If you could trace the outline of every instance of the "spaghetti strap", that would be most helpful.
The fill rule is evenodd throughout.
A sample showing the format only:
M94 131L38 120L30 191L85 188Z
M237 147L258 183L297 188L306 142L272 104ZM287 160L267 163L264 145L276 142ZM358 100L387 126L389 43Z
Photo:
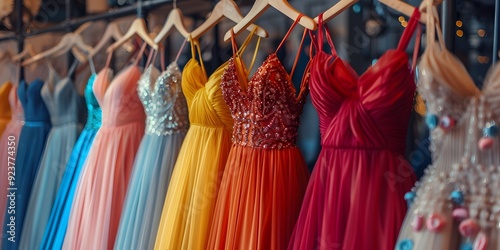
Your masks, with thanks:
M158 50L151 49L146 62L145 68L147 68L153 63L154 63L155 60L157 56L158 52Z
M330 46L332 54L336 57L338 57L336 49L333 43L329 29L326 23L324 23L323 17L323 13L321 13L318 17L318 29L317 42L316 40L318 51L323 51L323 45L324 41L323 40L325 36L327 41ZM325 32L324 36L323 32Z
M95 75L96 73L96 69L92 58L88 58L89 64L90 69L92 74Z
M142 57L147 45L147 44L148 43L144 42L141 47L139 53L138 53L136 58L134 62L134 65L137 66L139 62Z
M307 33L307 29L304 29L304 30L299 47L299 49L295 58L294 63L291 70L290 75L290 77L292 77L296 68L296 66L298 62L302 49L304 40Z
M421 15L419 9L415 8L413 13L408 24L403 33L398 45L397 49L400 50L405 51L413 35L415 30L419 24L419 20Z
M192 41L191 39L191 48L192 58L195 58L196 60L196 54L195 50L197 51L199 59L199 61L198 61L202 69L204 75L206 75L206 71L203 60L201 53L199 42L197 39L193 39Z
M79 63L79 61L75 59L74 61L73 59L73 61L69 69L68 68L67 76L69 77L73 74L77 67Z
M289 36L293 30L296 25L297 25L299 21L304 15L305 14L300 13L299 15L289 29L285 36L281 42L278 46L275 52L276 53L277 53Z
M187 41L187 38L185 39L184 40L175 58L174 62L177 63L178 60L184 48Z

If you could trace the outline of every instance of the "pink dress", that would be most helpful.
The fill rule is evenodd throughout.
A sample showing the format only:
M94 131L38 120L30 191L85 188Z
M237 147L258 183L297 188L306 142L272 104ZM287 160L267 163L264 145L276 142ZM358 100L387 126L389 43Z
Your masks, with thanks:
M321 15L320 18L316 46L319 50L311 61L310 91L312 101L319 114L322 149L309 182L295 230L289 245L289 250L316 249L361 250L383 250L392 249L407 210L404 195L413 185L415 177L408 162L404 159L405 141L415 90L414 77L408 64L409 58L405 51L413 32L418 24L419 12L415 12L405 31L397 49L388 50L376 63L359 77L349 65L337 56L331 39L327 36L333 54L328 54L322 50L323 40Z
M21 130L24 122L24 118L23 109L17 95L17 86L13 85L11 89L8 98L10 106L11 114L11 120L7 125L1 137L0 142L0 153L1 151L0 160L1 158L0 165L0 215L4 215L6 207L6 202L8 182L8 157L13 157L10 159L15 159L15 154L9 156L8 152L16 152L17 150L13 151L9 151L7 147L9 140L9 136L14 138L16 150ZM0 216L0 228L2 228L4 224L4 216ZM14 160L10 161L14 163ZM0 245L1 247L1 240Z
M112 249L117 232L123 204L135 156L145 130L145 115L143 107L137 93L137 85L141 72L134 63L126 68L109 83L112 74L110 69L106 67L97 75L94 85L94 93L102 109L102 126L98 131L90 151L80 180L75 195L75 200L70 215L68 227L63 248L72 250L77 249Z

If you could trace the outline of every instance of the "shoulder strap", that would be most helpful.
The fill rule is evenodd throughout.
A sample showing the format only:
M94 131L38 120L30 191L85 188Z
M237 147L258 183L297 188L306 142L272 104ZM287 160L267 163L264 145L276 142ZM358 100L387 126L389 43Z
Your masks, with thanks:
M323 51L323 47L324 41L323 42L324 36L325 36L327 41L330 46L333 55L336 57L338 56L330 34L329 29L326 23L324 23L323 17L323 13L321 13L318 17L318 31L317 40L316 42L318 47L318 51ZM325 32L325 35L322 33Z
M247 37L239 49L237 47L237 43L235 37L235 35L233 29L231 29L231 40L232 44L233 56L234 58L239 57L242 55L250 43L258 28L256 26ZM252 69L256 59L256 57L258 53L258 49L260 45L261 38L259 36L258 38L254 52L251 63L248 69ZM248 75L250 72L250 70L248 70Z
M185 45L187 41L187 38L185 39L184 40L175 58L174 62L177 63L178 60L181 54L184 49Z
M197 51L199 59L199 62L201 66L204 75L205 74L206 76L206 72L201 53L200 45L198 40L197 39L193 39L192 41L191 39L191 50L192 58L196 58L196 52L194 51Z
M140 59L141 59L146 48L147 44L148 43L144 42L143 43L138 54L137 55L136 59L135 59L134 64L136 67L139 63Z
M419 8L415 8L413 13L409 21L407 26L404 31L398 45L397 49L400 50L405 51L413 35L415 30L419 24L420 14Z

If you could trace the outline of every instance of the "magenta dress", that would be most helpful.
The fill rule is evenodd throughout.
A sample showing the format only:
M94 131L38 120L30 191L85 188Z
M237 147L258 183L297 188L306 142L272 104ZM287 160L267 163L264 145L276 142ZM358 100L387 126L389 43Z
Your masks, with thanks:
M23 109L21 103L18 98L17 94L18 88L14 85L10 90L8 97L11 113L11 120L7 125L1 137L0 142L0 159L2 160L0 163L0 215L4 215L6 207L6 202L8 183L8 157L15 159L15 153L17 150L17 146L20 135L21 130L24 122L24 116ZM16 151L9 151L7 148L9 140L9 137L14 138L15 145ZM0 228L2 228L4 224L4 216L0 216ZM9 155L8 152L13 152L14 155ZM14 163L14 160L10 161ZM1 247L1 240L0 245Z
M64 242L63 249L112 249L117 232L123 205L135 156L139 146L145 130L145 115L143 107L137 93L137 84L141 74L137 64L133 64L121 71L110 83L111 71L107 66L97 75L94 85L94 93L102 109L102 126L97 133L85 164L83 172L76 191L74 203L70 215L67 233Z

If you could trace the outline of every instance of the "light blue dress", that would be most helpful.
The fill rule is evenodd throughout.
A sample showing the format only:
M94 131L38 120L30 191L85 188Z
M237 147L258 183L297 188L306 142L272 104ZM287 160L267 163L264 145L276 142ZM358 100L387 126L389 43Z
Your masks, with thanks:
M44 152L33 186L26 213L24 225L21 236L19 249L38 249L41 243L44 231L48 221L53 204L67 164L74 146L82 129L82 121L85 119L84 100L73 82L68 77L60 79L52 68L52 76L46 82L41 91L42 98L49 111L52 127L48 136Z
M138 84L138 93L147 115L145 136L143 138L135 160L132 174L121 216L118 232L115 242L114 248L120 250L153 249L160 220L163 206L172 171L189 125L187 104L181 88L181 73L177 64L173 61L162 74L151 65L145 70Z
M84 92L88 113L87 122L74 147L72 152L61 182L43 237L42 243L39 248L48 250L57 249L62 249L62 247L68 224L69 217L74 196L80 175L83 169L84 163L90 150L92 143L97 132L101 125L102 112L96 99L93 92L93 86L96 75L94 73L89 79Z

